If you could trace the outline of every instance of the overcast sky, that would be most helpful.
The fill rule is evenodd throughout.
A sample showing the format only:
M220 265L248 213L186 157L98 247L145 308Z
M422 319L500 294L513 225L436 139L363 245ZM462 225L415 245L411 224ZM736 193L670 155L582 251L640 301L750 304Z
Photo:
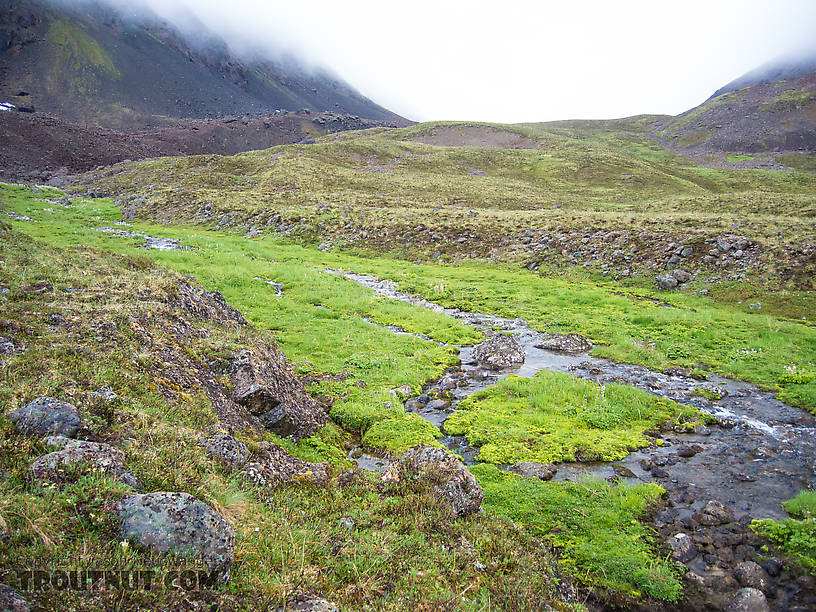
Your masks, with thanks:
M357 0L300 2L296 0L148 0L162 13L182 3L234 45L245 43L290 50L312 62L328 66L364 94L384 106L413 120L457 119L512 122L581 118L610 118L645 113L677 114L699 104L722 85L772 58L805 47L816 48L816 0L626 0L500 1L418 0L404 2Z

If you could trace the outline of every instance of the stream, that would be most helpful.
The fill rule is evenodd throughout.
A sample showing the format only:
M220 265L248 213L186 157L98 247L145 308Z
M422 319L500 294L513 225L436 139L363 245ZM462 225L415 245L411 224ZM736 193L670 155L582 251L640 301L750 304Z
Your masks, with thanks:
M558 463L555 480L579 480L585 478L622 479L632 482L655 482L668 491L673 503L667 518L676 521L694 515L708 500L715 499L730 509L737 518L787 518L781 503L816 482L816 422L811 415L784 403L753 385L710 375L706 381L694 380L678 369L669 374L652 371L644 367L591 357L588 353L570 354L536 348L543 336L521 320L453 310L398 290L394 282L352 273L328 271L366 287L381 295L452 316L481 330L499 330L514 336L525 352L525 361L519 367L501 370L486 369L472 360L473 346L457 346L461 362L460 371L448 374L428 387L421 397L406 401L406 409L419 414L444 432L440 441L470 465L478 461L479 449L469 445L465 438L445 434L444 422L461 400L511 374L528 378L543 370L563 372L601 384L622 383L697 408L717 418L717 426L696 428L693 433L681 433L665 427L661 433L665 445L644 448L619 461L604 463ZM354 450L351 455L362 469L383 470L390 461ZM431 405L427 394L437 388L453 395L451 406L438 410ZM718 400L709 400L694 391L703 388L723 396ZM396 333L408 333L395 326L384 326Z

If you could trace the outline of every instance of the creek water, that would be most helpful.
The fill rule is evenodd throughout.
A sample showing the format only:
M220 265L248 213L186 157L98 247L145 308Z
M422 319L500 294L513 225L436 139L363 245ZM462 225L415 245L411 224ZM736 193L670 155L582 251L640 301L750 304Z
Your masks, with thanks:
M526 360L519 367L497 371L484 368L472 360L473 346L457 346L461 362L455 386L432 383L424 392L445 388L452 396L451 406L441 410L419 407L415 411L442 431L440 441L470 464L478 461L479 450L460 437L447 435L444 426L446 419L456 408L457 403L474 392L487 388L512 373L522 377L530 377L543 370L563 372L601 384L618 383L631 385L649 393L690 405L717 418L717 426L697 428L694 433L683 433L666 427L661 434L664 444L635 451L622 460L608 463L558 463L555 480L579 480L585 478L623 479L632 482L658 482L674 500L673 517L694 514L707 500L715 499L730 508L738 518L782 518L786 515L780 504L816 481L816 420L802 410L792 407L753 385L712 375L704 382L677 373L673 375L654 371L644 367L595 358L586 353L568 354L536 348L543 336L521 319L512 319L446 308L422 298L399 291L394 282L370 276L338 271L329 271L368 288L380 295L446 314L484 331L497 330L513 335L524 350ZM389 460L363 453L358 448L352 455L361 469L381 470L388 466ZM709 400L699 395L698 389L710 390L722 398ZM386 326L394 333L409 333L397 327Z
M144 241L139 245L146 249L169 250L190 250L192 247L183 246L180 239L168 238L161 238L130 230L106 227L97 227L92 230L128 238L140 238Z

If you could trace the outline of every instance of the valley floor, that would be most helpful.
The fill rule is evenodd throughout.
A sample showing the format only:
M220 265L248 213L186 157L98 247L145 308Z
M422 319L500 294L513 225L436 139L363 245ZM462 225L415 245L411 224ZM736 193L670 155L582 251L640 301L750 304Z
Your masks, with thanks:
M178 609L213 604L227 609L282 605L298 593L320 595L346 609L707 609L721 607L747 587L760 589L777 609L806 609L816 601L812 571L816 538L813 500L803 497L782 509L782 502L812 484L803 457L772 432L805 430L816 410L816 328L809 326L809 293L798 304L761 294L763 309L744 308L739 293L662 292L640 279L614 280L589 270L539 267L537 273L506 263L415 264L391 257L360 257L271 237L254 238L188 226L123 222L121 211L108 199L67 198L56 189L5 185L0 192L3 238L0 260L3 431L0 521L0 580L9 581L19 567L69 567L78 560L97 567L173 567L173 561L119 541L111 508L128 493L127 484L92 471L68 470L55 484L31 478L29 467L48 445L16 432L7 415L38 396L51 396L77 404L86 423L86 439L118 447L145 491L184 491L221 512L237 533L230 583L201 593L178 590L23 593L44 609L112 607ZM444 431L407 407L409 399L456 401L436 381L461 374L460 349L478 344L497 331L442 309L523 320L533 334L581 334L593 342L592 359L641 367L638 377L674 371L695 398L669 397L625 377L605 380L601 370L498 380L457 407ZM236 424L237 417L212 400L217 389L230 391L222 365L241 349L263 354L276 344L331 419L316 434L294 441ZM469 449L484 452L471 470L484 491L483 512L452 520L430 492L411 483L389 484L375 474L353 471L360 453L386 464L415 445L441 446L446 434L460 435ZM705 488L705 497L670 475L732 440L732 429L750 441L738 450L754 461L788 466L787 488L760 516ZM227 430L255 450L270 441L306 462L328 462L329 482L259 488L208 458L197 439ZM513 462L559 463L621 459L640 447L648 469L603 480L541 480L502 471ZM172 307L176 287L184 281L219 292L253 324L247 328ZM440 305L437 309L381 296L336 270L389 279L398 290ZM795 408L734 421L717 413L735 401L759 409L773 401L770 393ZM754 384L745 394L731 393L718 376ZM115 405L100 405L94 392L107 385L116 393ZM682 530L695 550L691 557L671 545Z

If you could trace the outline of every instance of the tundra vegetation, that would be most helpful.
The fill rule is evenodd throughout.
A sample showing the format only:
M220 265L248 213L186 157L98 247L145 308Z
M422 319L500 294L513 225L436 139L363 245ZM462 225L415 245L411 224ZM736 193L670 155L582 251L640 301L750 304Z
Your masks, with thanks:
M53 203L65 195L56 189L4 185L0 191L3 218L0 284L4 291L2 330L20 350L5 356L0 387L2 441L0 523L11 536L0 540L0 566L65 566L78 557L103 567L169 567L177 562L119 542L111 507L128 492L125 485L93 470L68 470L60 484L32 481L27 469L48 447L14 430L6 414L37 396L61 397L78 405L92 437L122 446L126 464L147 490L186 491L222 512L236 529L236 559L229 584L201 596L209 603L250 609L260 600L276 604L305 589L352 609L531 609L549 605L578 611L589 597L630 605L647 600L680 601L682 567L663 554L646 520L664 493L657 484L543 482L502 472L496 465L518 461L609 460L658 441L653 428L666 422L690 429L707 418L695 410L623 385L600 386L563 374L542 373L531 379L509 378L463 402L446 427L482 448L481 462L470 469L484 489L484 512L451 521L437 499L409 482L383 483L368 473L341 487L338 476L352 467L347 451L356 444L391 458L420 443L438 447L441 430L402 407L401 385L416 394L459 362L456 346L483 341L483 333L445 314L384 298L330 271L345 270L391 280L402 290L451 308L524 319L542 333L582 333L594 343L593 355L661 370L676 366L748 381L816 414L816 329L812 328L813 294L778 258L812 239L815 178L807 173L699 167L637 136L648 117L617 126L583 129L577 123L507 127L436 124L335 135L310 146L287 146L225 158L207 156L129 162L84 176L83 183L115 194L115 200L73 195L70 207ZM152 337L155 347L170 346L161 330L178 323L156 297L186 276L221 294L253 324L241 330L193 320L202 331L183 350L192 365L214 363L254 341L276 343L316 398L330 398L330 422L313 436L294 441L266 433L242 436L249 448L272 441L304 461L328 461L331 481L262 492L209 458L196 441L220 425L207 397L161 378L161 368L132 331L129 317L167 321ZM719 270L702 270L680 292L655 289L653 268L666 266L653 255L624 275L595 263L571 267L561 252L548 259L517 246L525 232L559 232L597 226L632 231L641 253L650 247L640 232L676 235L699 251L735 224L763 253L738 281L707 283ZM787 504L790 521L757 523L755 529L800 562L814 564L809 497ZM185 592L127 592L129 607L181 605ZM142 237L100 231L99 227L181 240L182 249L144 250ZM118 390L115 409L100 409L89 394L105 384ZM42 606L80 605L82 594L69 593ZM111 605L111 593L100 592L99 605Z

